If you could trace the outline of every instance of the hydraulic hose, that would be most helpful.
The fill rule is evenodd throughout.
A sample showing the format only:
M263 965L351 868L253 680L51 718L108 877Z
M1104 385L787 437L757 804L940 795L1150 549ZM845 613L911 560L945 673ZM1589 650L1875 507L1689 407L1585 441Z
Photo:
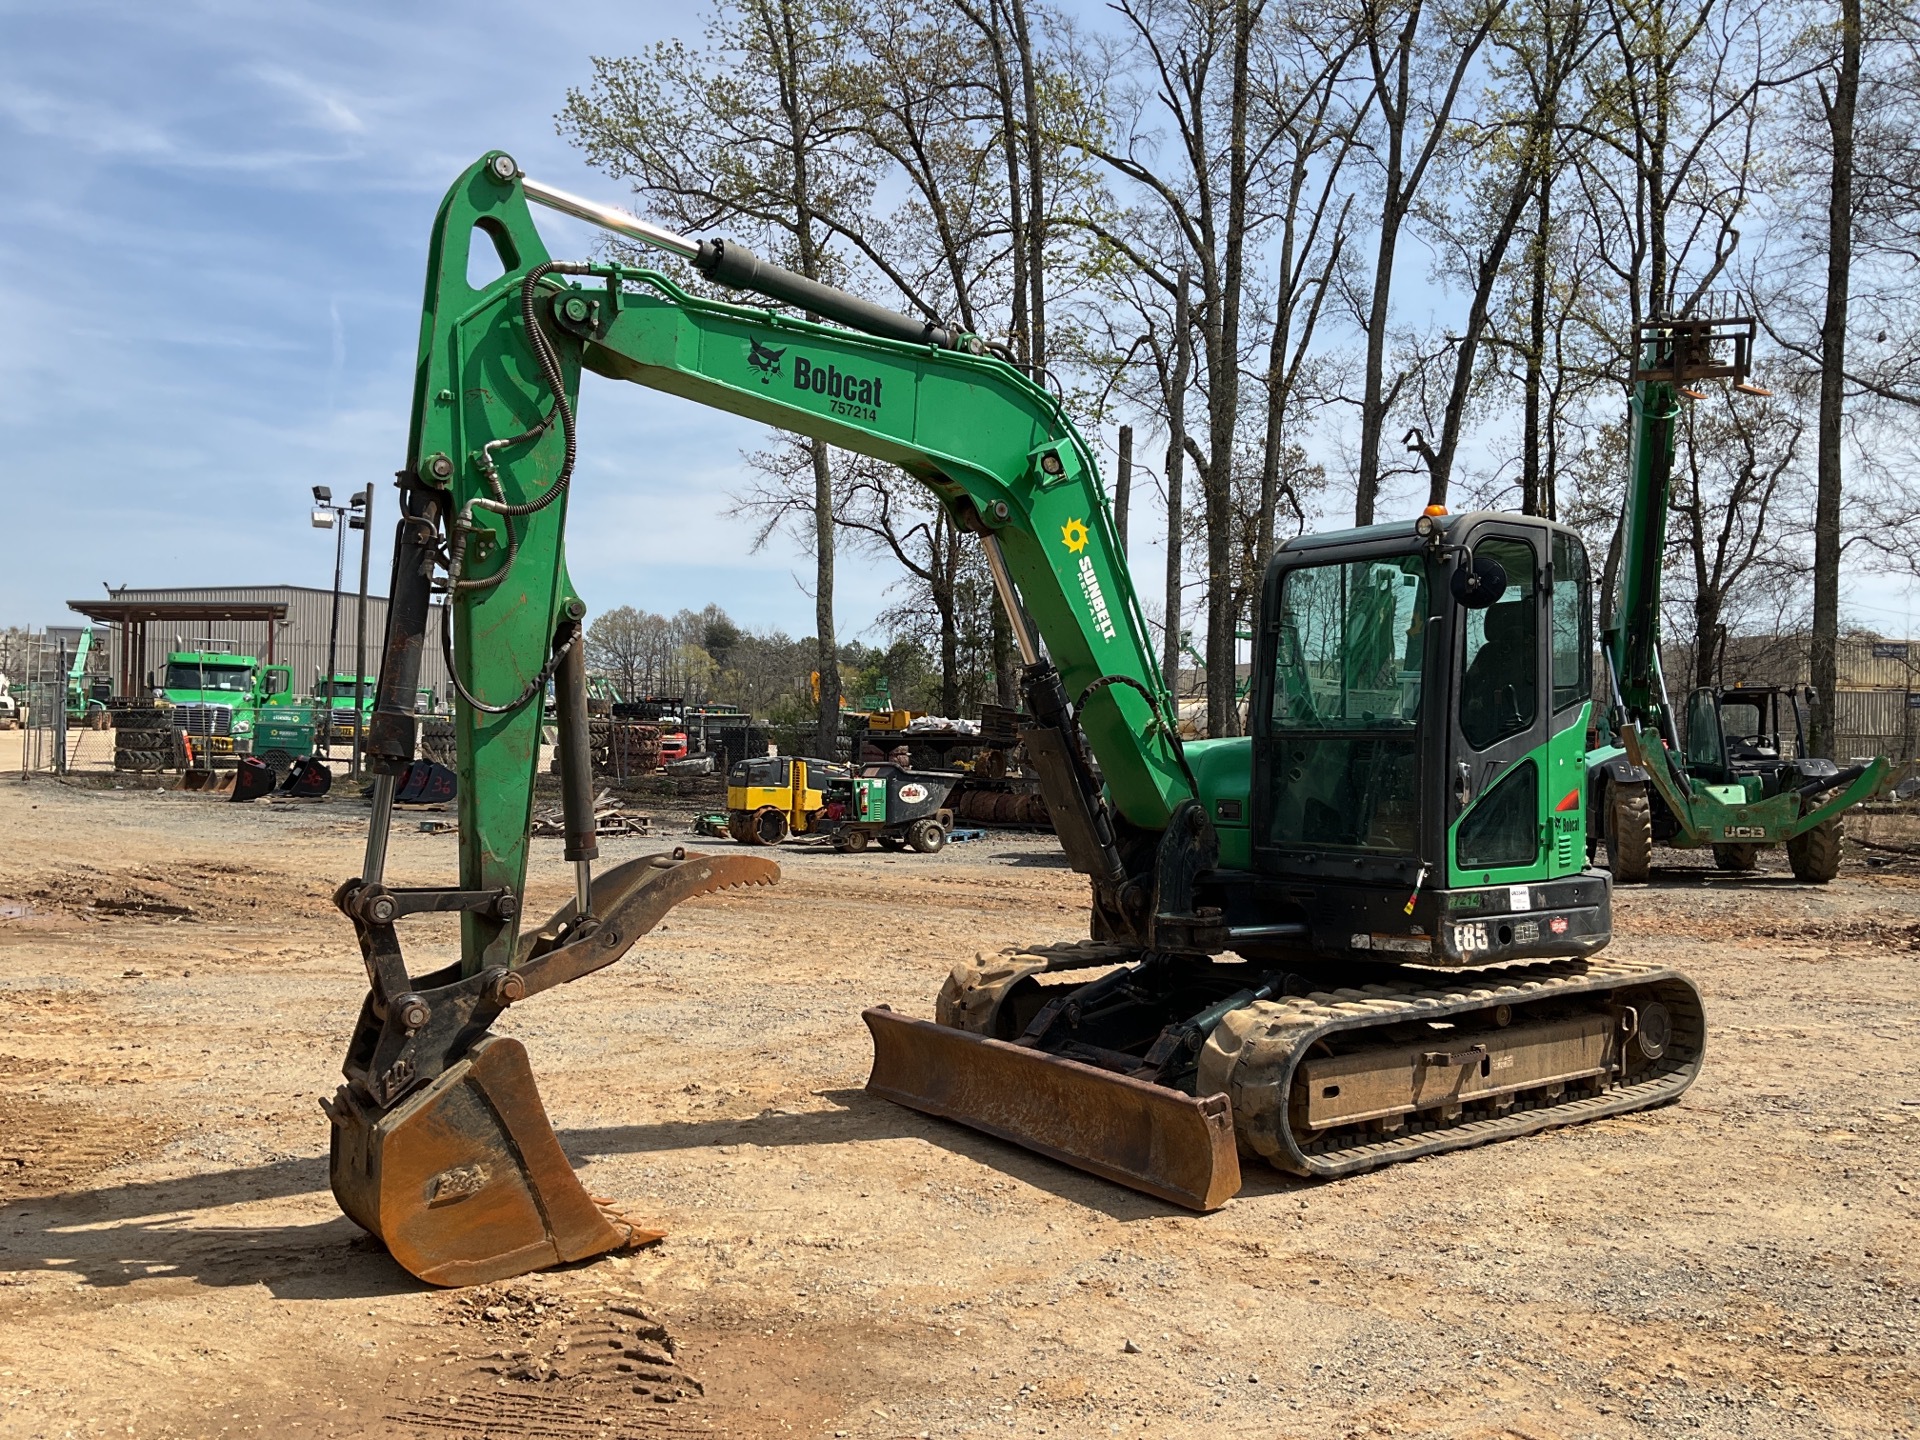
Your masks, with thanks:
M569 486L578 453L574 415L566 397L564 381L557 353L539 324L535 304L538 282L549 273L587 273L588 267L577 263L548 261L532 268L523 279L521 290L523 324L529 344L555 402L552 409L539 424L519 434L489 442L482 447L480 464L495 498L476 497L466 503L454 525L449 568L451 588L457 593L495 587L505 581L517 556L518 539L510 520L542 511L559 498ZM498 475L493 452L540 438L558 418L565 444L560 471L551 485L534 499L520 504L507 503ZM482 509L506 519L507 553L504 562L495 574L470 581L463 574L467 541L473 528L471 512Z

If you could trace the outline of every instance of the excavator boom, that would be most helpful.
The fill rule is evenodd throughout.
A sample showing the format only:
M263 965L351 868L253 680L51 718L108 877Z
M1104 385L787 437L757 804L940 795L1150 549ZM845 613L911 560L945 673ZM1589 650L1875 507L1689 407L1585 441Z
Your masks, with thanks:
M1574 531L1526 516L1441 516L1288 542L1265 575L1248 694L1252 735L1184 746L1089 447L1054 394L977 337L881 307L766 263L724 240L695 240L526 179L508 155L490 152L456 181L435 218L383 664L365 750L376 778L363 872L335 896L357 929L370 986L334 1102L333 1182L341 1204L423 1279L458 1284L592 1254L648 1234L579 1189L535 1093L525 1051L487 1031L502 1009L611 963L680 900L778 874L756 854L646 856L596 875L581 599L566 574L563 539L582 371L662 391L890 463L929 489L957 526L978 538L1023 659L1021 737L1069 863L1089 883L1090 938L955 968L929 1022L868 1010L876 1056L870 1089L1196 1210L1219 1206L1238 1189L1241 1150L1305 1174L1336 1174L1673 1099L1697 1073L1704 1031L1697 993L1673 972L1588 964L1610 935L1606 877L1587 871L1579 759L1589 713L1591 637L1584 550ZM417 672L428 644L446 651L456 694L461 873L447 889L401 889L383 879L395 779L413 759ZM530 201L573 214L686 261L707 281L793 306L834 324L702 297L653 269L551 259L531 218ZM531 930L522 911L543 695L554 690L572 903ZM429 911L461 915L460 958L417 978L402 959L397 922ZM477 288L467 277L476 244L505 272ZM1499 983L1447 979L1448 968L1495 966Z
M362 873L335 897L358 933L371 985L335 1100L332 1175L339 1202L418 1276L463 1284L594 1253L648 1233L591 1203L572 1176L535 1093L524 1049L486 1033L503 1007L610 963L682 898L777 877L770 861L738 854L653 856L598 875L586 733L585 606L567 576L562 535L575 456L574 413L582 370L659 389L892 462L931 488L962 526L981 537L1028 663L1033 708L1051 729L1033 741L1063 833L1113 926L1144 936L1153 928L1152 898L1133 888L1120 832L1156 837L1195 793L1089 448L1052 394L971 338L881 308L769 265L722 241L694 242L528 180L497 151L472 166L449 191L434 224L384 657L366 744L375 802ZM396 780L415 756L414 699L425 647L442 646L456 687L460 871L455 886L421 891L387 886L383 869ZM530 197L689 259L708 277L804 305L858 330L698 298L655 270L551 260L531 218ZM533 787L547 687L556 696L567 858L576 868L576 900L536 930L522 929ZM460 960L422 977L408 972L395 926L410 914L453 911L461 916ZM495 256L505 273L478 289L467 280L473 246ZM1096 781L1086 743L1104 764Z

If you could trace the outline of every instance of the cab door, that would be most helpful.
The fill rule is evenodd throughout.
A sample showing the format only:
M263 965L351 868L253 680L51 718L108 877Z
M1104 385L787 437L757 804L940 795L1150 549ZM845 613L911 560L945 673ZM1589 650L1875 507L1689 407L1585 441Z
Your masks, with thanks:
M1496 560L1506 575L1506 587L1492 606L1462 611L1452 658L1453 697L1448 785L1450 884L1457 886L1493 885L1545 878L1547 858L1546 796L1554 780L1548 745L1553 726L1550 654L1549 531L1544 527L1497 521L1480 526L1467 538L1477 561Z

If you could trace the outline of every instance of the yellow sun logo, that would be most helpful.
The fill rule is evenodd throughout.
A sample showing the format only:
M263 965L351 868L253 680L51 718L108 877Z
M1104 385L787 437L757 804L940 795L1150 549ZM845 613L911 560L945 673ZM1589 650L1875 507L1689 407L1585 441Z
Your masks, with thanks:
M1076 518L1068 521L1062 528L1063 543L1070 552L1077 554L1084 550L1089 542L1090 532L1083 520Z

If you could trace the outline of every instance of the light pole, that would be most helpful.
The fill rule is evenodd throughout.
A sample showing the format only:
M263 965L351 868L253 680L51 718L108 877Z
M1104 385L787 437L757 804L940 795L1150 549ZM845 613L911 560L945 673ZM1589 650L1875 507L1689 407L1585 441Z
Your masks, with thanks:
M328 652L324 679L325 709L324 727L321 738L327 757L331 759L331 737L334 715L334 692L341 578L344 558L345 533L348 528L365 530L364 510L370 504L371 487L352 496L347 506L333 504L330 486L316 485L311 488L315 503L311 517L312 527L336 531L336 562L333 580ZM337 523L342 516L349 516L349 524L345 528Z
M361 506L361 513L350 522L358 525L362 533L358 603L356 615L356 669L355 673L353 746L350 773L357 778L361 771L363 735L365 723L366 632L373 487L370 482L355 498L354 503Z

